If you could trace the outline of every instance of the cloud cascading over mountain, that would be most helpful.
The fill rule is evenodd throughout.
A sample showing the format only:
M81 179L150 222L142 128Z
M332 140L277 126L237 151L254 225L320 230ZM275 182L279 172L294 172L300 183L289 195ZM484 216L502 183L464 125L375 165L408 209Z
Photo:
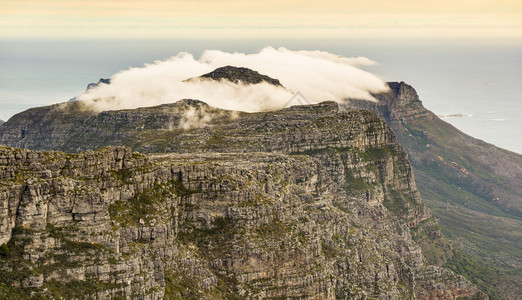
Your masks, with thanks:
M329 100L340 102L347 98L356 98L375 101L371 94L388 91L385 82L375 75L358 67L376 63L364 57L348 58L321 51L294 51L283 48L266 47L257 53L251 54L222 52L217 50L206 50L198 60L193 55L183 52L165 61L157 61L140 68L131 68L113 75L110 84L101 84L76 98L92 105L93 109L99 111L150 106L173 102L186 98L202 100L213 106L226 109L254 112L282 108L297 91L313 103ZM264 82L257 84L251 84L206 80L194 78L226 65L246 67L280 80L283 87Z

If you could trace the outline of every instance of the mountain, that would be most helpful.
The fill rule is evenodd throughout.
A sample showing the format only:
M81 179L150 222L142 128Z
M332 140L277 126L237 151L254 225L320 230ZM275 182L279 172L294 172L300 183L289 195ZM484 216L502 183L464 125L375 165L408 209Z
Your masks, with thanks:
M86 91L90 90L91 89L95 88L101 85L102 84L107 84L107 85L111 83L111 80L109 79L100 78L98 82L96 83L91 83L87 85Z
M107 85L111 83L111 80L109 79L100 78L98 82L94 83L89 83L87 86L85 91L88 92L88 91L97 87L103 84L105 84ZM71 102L78 101L77 97L74 97L69 100L69 102Z
M344 111L334 102L295 107L273 112L246 114L220 111L206 126L181 129L183 111L218 112L202 102L188 100L169 105L139 110L101 113L99 118L88 113L84 127L107 123L110 132L119 119L138 120L138 115L158 126L163 122L151 118L150 110L158 111L161 120L172 110L172 128L151 130L136 123L135 147L152 150L162 149L171 153L143 155L122 147L110 147L74 154L53 151L41 152L5 147L0 147L0 261L0 295L11 299L33 297L71 298L96 297L235 299L281 298L330 299L454 299L460 297L487 299L485 295L463 277L445 268L429 264L422 251L426 248L443 253L449 249L435 219L420 197L406 153L398 143L393 132L383 119L368 110ZM54 109L44 109L48 114L65 113L59 122L79 123L78 111ZM51 135L57 136L59 127L48 121ZM29 130L25 136L34 137ZM72 101L68 106L77 107Z
M0 120L0 125L1 125L6 122L2 120Z
M242 67L228 66L218 68L211 72L197 77L200 79L207 79L219 81L222 80L231 81L229 82L237 83L241 82L245 84L258 84L264 82L276 86L282 86L279 80L270 77L266 75L261 74L256 71L246 68Z
M361 109L371 110L383 117L396 134L398 142L405 148L411 162L420 193L440 221L444 235L452 241L453 249L443 236L422 234L424 229L439 228L435 220L416 222L411 229L412 234L430 264L448 267L470 279L495 299L513 299L522 293L521 258L522 241L520 213L522 182L522 160L520 155L501 149L468 136L441 120L423 106L415 90L407 84L390 82L390 93L374 95L380 102L376 104L367 101L351 99L343 107L331 102L310 106L298 106L276 112L250 114L218 109L196 100L186 100L155 107L94 113L80 102L30 109L13 117L0 128L0 143L14 147L72 152L97 149L101 147L123 145L144 153L247 152L272 152L316 154L317 149L328 149L330 143L351 138L352 126L330 119L342 110ZM249 73L245 77L256 77L249 84L262 82L265 75L232 67L225 67L224 71L218 69L206 77L217 80L240 80L242 73ZM324 120L329 127L320 127L312 121L321 115L317 122ZM341 149L349 152L354 149Z
M57 150L69 152L77 152L85 150L92 150L111 145L124 145L137 144L132 149L144 152L163 152L161 145L165 139L183 132L183 127L189 127L198 125L205 120L207 115L213 116L204 124L211 126L230 121L235 117L236 113L211 107L199 101L191 100L183 100L175 103L153 107L95 113L81 101L70 102L44 107L33 108L14 116L2 126L0 133L0 144L22 148L42 150ZM186 114L187 110L195 110L194 115L188 118ZM140 140L143 135L145 140Z
M495 298L515 299L522 294L522 205L522 156L470 137L439 118L423 106L415 90L406 83L389 83L390 93L374 96L379 100L378 104L357 100L348 101L348 108L367 109L380 114L394 130L400 143L405 149L413 166L416 182L423 198L440 221L444 233L460 253L448 261L447 265L461 274L465 274Z

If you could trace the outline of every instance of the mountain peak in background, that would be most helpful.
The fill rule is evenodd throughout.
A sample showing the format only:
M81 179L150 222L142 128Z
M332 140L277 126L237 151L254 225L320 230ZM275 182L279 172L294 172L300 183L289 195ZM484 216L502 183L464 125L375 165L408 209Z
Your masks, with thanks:
M378 103L350 99L345 106L349 109L368 109L381 115L396 133L399 143L404 147L413 166L416 182L423 198L440 221L444 233L459 252L454 254L446 263L452 269L471 278L494 299L513 299L522 293L522 253L521 249L522 241L522 165L522 155L502 149L467 135L441 119L423 106L414 88L403 82L389 82L390 93L374 95Z
M98 82L94 83L89 83L87 86L86 91L90 90L91 89L95 88L102 84L109 84L111 83L111 79L108 79L100 78Z
M347 299L383 298L398 299L452 299L456 296L483 299L488 298L466 279L443 267L430 263L422 249L434 249L443 256L451 250L435 219L418 194L407 156L389 126L376 114L366 110L344 111L334 102L292 107L272 112L244 113L221 110L194 100L183 100L168 105L81 115L77 102L66 103L69 108L49 107L30 114L39 118L21 139L38 139L33 129L40 128L51 137L44 146L97 149L102 145L121 144L157 154L143 155L122 147L111 147L75 154L34 151L0 147L1 205L14 208L1 211L0 243L6 243L0 255L8 260L0 267L3 290L14 295L37 294L54 298L78 298L85 295L84 286L102 297L117 295L128 297L222 299L294 298ZM19 116L10 120L11 124L25 119Z
M260 74L259 72L243 67L237 67L228 65L228 66L220 67L209 73L200 76L199 78L210 79L218 81L221 80L227 80L234 83L238 83L241 82L245 84L258 84L264 82L268 83L273 85L283 87L278 79L274 79L266 75Z
M513 298L520 294L521 278L520 266L522 259L520 252L522 197L522 156L499 148L468 136L442 120L423 106L415 89L404 82L389 82L390 92L372 95L380 101L376 103L348 98L343 106L333 102L292 107L274 112L245 113L218 109L198 100L185 100L158 106L96 113L82 109L82 103L75 102L31 109L16 115L0 127L0 144L40 150L58 150L72 152L97 149L101 147L124 145L140 152L157 153L239 153L280 151L291 155L304 154L323 159L329 167L342 166L344 162L329 164L330 160L343 160L349 157L379 161L377 170L369 164L365 170L351 170L357 165L351 163L331 172L345 174L351 185L367 190L365 197L369 202L379 199L391 210L403 212L412 235L428 262L433 265L445 266L470 279L494 299ZM382 172L383 155L388 158L387 148L372 149L383 143L394 143L395 138L404 147L411 162L419 191L441 223L444 235L450 238L454 246L450 246L438 230L437 220L429 217L429 210L411 211L416 207L414 202L394 202L385 185L373 191L380 177L371 172ZM213 80L224 80L254 84L265 81L280 86L279 81L249 69L227 66L201 76ZM380 119L376 114L381 116L396 134L380 128L366 127ZM410 174L401 169L396 171L405 176Z
M108 79L100 78L98 82L93 82L88 84L85 91L86 92L95 88L103 84L105 84L107 85L111 83L111 79ZM69 100L69 102L71 102L78 101L78 97L74 97Z

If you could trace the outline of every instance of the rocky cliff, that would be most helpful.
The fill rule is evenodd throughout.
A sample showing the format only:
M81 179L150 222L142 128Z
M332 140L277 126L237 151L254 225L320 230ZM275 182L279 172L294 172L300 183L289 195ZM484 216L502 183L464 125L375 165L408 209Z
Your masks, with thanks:
M420 192L440 220L444 232L460 252L448 257L447 265L474 280L495 299L518 299L522 292L522 235L520 231L522 224L522 156L499 148L468 136L439 118L423 106L414 88L403 82L399 83L389 83L390 93L374 96L379 100L378 104L357 100L351 100L346 104L348 109L369 109L381 115L394 130L400 143L408 153Z
M234 83L253 84L258 84L264 82L276 86L282 86L279 80L270 77L266 75L261 74L256 71L243 67L225 66L217 69L209 73L202 75L197 78L204 79L209 79L218 81L223 80L229 81Z
M107 85L111 83L111 80L109 79L100 78L98 82L95 83L91 83L87 85L86 91L93 89L101 85L102 84L107 84Z
M445 242L428 208L421 201L406 154L398 144L394 133L380 117L368 111L341 111L336 103L327 102L318 105L294 107L277 112L246 114L219 112L203 127L180 128L183 118L172 114L170 128L151 130L138 127L132 142L135 148L153 151L159 149L176 153L142 155L125 148L107 148L75 154L40 152L4 147L0 150L0 194L1 292L13 298L39 295L66 298L126 297L152 299L163 297L230 298L453 299L459 297L487 298L464 278L446 269L428 264L419 245L412 237L429 240L434 249L445 248ZM159 107L160 111L179 110L213 111L206 104L195 101L183 101L176 104ZM92 121L99 117L127 119L147 112L143 110L110 112L87 116ZM81 111L61 110L72 116L60 121L74 125ZM53 115L58 107L48 107L46 112Z

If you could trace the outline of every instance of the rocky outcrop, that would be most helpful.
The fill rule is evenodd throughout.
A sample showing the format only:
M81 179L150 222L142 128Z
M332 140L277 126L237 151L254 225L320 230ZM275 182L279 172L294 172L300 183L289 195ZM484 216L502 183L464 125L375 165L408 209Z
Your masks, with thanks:
M56 152L37 152L4 147L0 151L0 213L2 222L0 229L2 292L23 298L32 295L72 298L91 298L124 297L154 299L164 296L190 298L253 298L450 299L461 297L486 297L462 277L440 267L428 265L419 246L412 238L410 231L431 220L430 213L420 199L406 155L383 120L368 111L342 112L334 102L314 106L296 107L278 112L255 114L219 126L185 130L168 149L179 153L142 155L123 148L107 148L75 154Z
M215 109L198 100L186 100L156 107L95 113L77 102L32 109L17 115L0 127L0 144L42 150L57 150L72 152L97 149L106 146L125 145L133 150L148 153L160 152L173 153L232 153L275 152L287 155L306 155L319 160L328 171L334 182L344 188L350 185L350 192L372 204L384 206L408 226L414 240L422 249L430 264L443 265L452 257L453 251L442 235L436 219L420 200L406 156L396 142L396 136L378 116L367 111L342 111L353 108L369 109L383 116L397 134L399 142L405 145L414 166L421 166L415 170L424 195L445 197L455 203L469 203L469 197L462 197L461 189L484 196L486 201L493 199L499 203L516 198L516 188L505 188L509 186L517 187L518 166L511 168L500 168L505 163L512 166L513 154L470 138L462 139L463 134L447 124L440 126L438 118L423 107L415 90L405 83L390 83L390 93L375 95L380 104L359 100L349 100L348 106L339 107L337 103L327 102L316 105L293 107L279 111L249 114ZM436 209L437 216L454 218L445 214L463 211L463 209ZM439 148L445 149L432 156L426 150ZM212 75L218 79L235 80L231 76ZM383 160L384 155L397 154L397 159ZM470 185L467 177L462 180L462 174L473 174ZM505 248L486 255L502 254ZM430 133L429 127L433 125L439 129ZM495 170L488 182L488 170ZM398 177L389 182L383 178L393 178L392 173ZM452 135L458 132L457 137L446 139L447 135ZM489 207L480 201L476 207ZM459 182L458 190L451 182ZM472 160L466 152L474 153ZM458 221L470 220L469 216ZM453 268L462 262L454 262ZM509 256L510 265L514 256ZM397 187L389 190L388 185ZM343 203L337 203L341 210ZM474 242L465 246L480 244ZM504 290L514 290L508 286ZM455 178L448 181L443 178ZM398 189L402 192L391 192Z
M388 82L389 89L390 89L388 93L376 94L374 96L379 102L374 102L358 99L347 99L343 105L343 108L348 109L366 109L374 112L382 116L393 129L400 128L402 123L412 121L418 118L435 119L439 118L423 106L415 89L403 82Z
M201 101L189 100L182 100L175 103L163 105L151 108L142 108L131 110L108 111L97 113L93 111L81 101L77 101L30 109L14 116L0 128L0 144L16 147L40 150L58 150L70 152L78 152L84 150L92 150L111 145L125 145L131 143L139 132L149 132L158 130L171 134L181 133L185 127L190 128L192 123L202 125L210 125L229 121L236 117L236 112L226 111L211 107ZM190 118L186 117L188 111L193 111ZM203 122L207 116L211 116L208 122ZM153 149L160 152L160 149Z
M522 276L512 274L522 274L521 235L513 235L514 231L522 226L522 156L499 148L468 136L440 119L430 111L424 108L414 88L403 83L389 83L390 92L386 94L373 95L379 100L378 104L360 100L350 100L345 107L349 109L368 109L381 115L393 129L400 143L405 149L413 166L417 184L424 200L428 202L451 240L461 254L445 255L439 251L433 251L430 245L422 246L433 263L445 263L450 267L470 277L492 296L499 299L516 299L522 292ZM422 244L422 237L418 241Z
M92 89L96 88L99 86L103 84L107 85L111 83L111 79L108 79L100 78L98 82L94 83L89 83L86 88L86 92L87 92ZM69 100L69 102L79 101L77 97L74 97Z
M222 80L226 80L234 83L253 84L258 84L264 82L276 86L282 86L279 80L270 77L266 75L261 74L256 71L242 67L226 66L218 68L211 72L203 75L197 78L204 79L209 79L218 81Z
M98 82L94 83L89 83L87 86L86 91L90 90L91 89L95 88L101 85L102 84L107 84L107 85L111 83L111 79L108 79L100 78Z
M351 100L346 107L351 108L362 108L371 110L382 115L396 132L400 142L410 154L413 164L425 169L424 163L436 160L445 164L442 168L446 174L455 177L466 176L473 182L464 187L473 194L491 202L495 202L507 208L516 217L522 217L522 193L515 190L522 190L522 156L512 152L501 149L466 135L442 120L423 106L414 88L403 82L399 83L393 82L389 84L391 92L386 94L374 95L379 99L379 104L358 100ZM512 188L507 188L500 183L491 180L491 176L497 176ZM469 155L451 155L451 152L460 153L466 153ZM473 172L478 166L480 170ZM490 173L492 175L482 174L484 172Z

